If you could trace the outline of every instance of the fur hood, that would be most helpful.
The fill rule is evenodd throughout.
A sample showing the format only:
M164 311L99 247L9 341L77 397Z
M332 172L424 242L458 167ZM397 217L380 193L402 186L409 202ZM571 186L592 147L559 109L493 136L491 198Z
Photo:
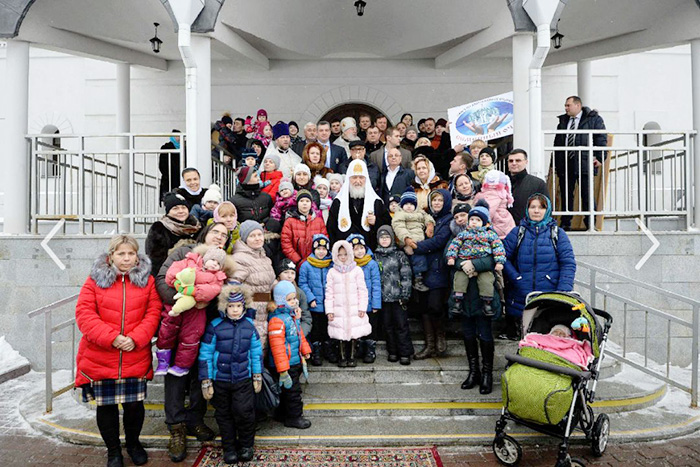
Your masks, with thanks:
M236 268L235 263L231 255L227 254L222 270L229 278L233 276ZM193 248L192 253L196 254L203 258L206 252L210 247L204 244L199 244Z
M93 264L91 271L90 276L95 282L97 286L103 289L110 288L115 282L119 273L117 269L109 263L109 255L105 253L99 256ZM133 268L128 273L131 283L140 288L146 287L150 276L151 268L151 260L147 256L139 254L138 257L139 263Z
M253 306L253 293L249 287L243 284L236 282L230 282L223 286L218 297L218 308L219 312L222 317L226 317L226 310L228 302L228 298L231 293L242 293L244 297L244 312Z

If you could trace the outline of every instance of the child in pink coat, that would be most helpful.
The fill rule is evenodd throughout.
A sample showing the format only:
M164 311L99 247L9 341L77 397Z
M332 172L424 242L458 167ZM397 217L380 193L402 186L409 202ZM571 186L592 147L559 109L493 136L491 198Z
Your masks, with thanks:
M284 222L288 210L296 206L296 197L297 193L289 179L284 178L279 185L279 190L273 207L269 216L278 221Z
M183 376L187 374L197 358L199 343L206 326L206 307L209 302L217 297L227 277L226 271L232 270L233 265L225 251L219 248L200 245L187 254L185 259L172 263L166 274L166 283L183 295L190 295L196 300L195 306L176 316L170 314L172 307L167 304L164 308L157 343L157 353L158 364L155 375L163 375L167 373L177 376ZM175 275L187 268L195 268L195 283L193 287L183 287ZM173 366L171 366L171 350L177 347Z
M339 346L340 353L338 367L356 367L355 355L357 339L369 335L372 329L366 312L369 298L363 270L355 263L352 246L346 240L339 240L334 244L332 249L333 267L329 270L326 281L326 288L324 304L326 314L328 318L328 333L330 338L340 341Z
M492 228L496 231L501 241L516 226L512 216L508 210L508 208L513 206L513 201L510 178L502 172L497 170L492 170L486 173L480 192L475 196L474 201L484 200L488 202Z
M257 139L262 141L265 138L264 131L265 126L269 125L267 113L265 109L259 109L256 116L256 120L252 122L252 119L246 119L245 124L245 129L246 133L252 133L252 138Z

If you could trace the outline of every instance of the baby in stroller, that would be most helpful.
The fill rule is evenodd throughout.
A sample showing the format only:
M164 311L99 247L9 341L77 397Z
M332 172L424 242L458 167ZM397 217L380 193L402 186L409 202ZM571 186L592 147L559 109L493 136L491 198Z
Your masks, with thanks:
M571 327L564 324L557 324L553 326L548 334L542 334L535 332L528 333L519 343L519 347L531 347L545 350L561 357L583 369L587 369L589 365L594 359L590 343L587 339L578 340L573 333L574 322Z

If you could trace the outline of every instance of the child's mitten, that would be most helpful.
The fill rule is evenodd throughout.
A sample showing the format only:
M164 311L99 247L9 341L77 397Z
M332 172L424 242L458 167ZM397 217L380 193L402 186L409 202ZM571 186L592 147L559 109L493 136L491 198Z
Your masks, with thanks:
M255 393L259 393L261 391L262 387L262 375L260 374L254 374L253 377L253 383L254 391Z
M289 371L284 371L279 374L279 385L284 387L286 389L290 389L292 386L293 382L291 377L288 372Z

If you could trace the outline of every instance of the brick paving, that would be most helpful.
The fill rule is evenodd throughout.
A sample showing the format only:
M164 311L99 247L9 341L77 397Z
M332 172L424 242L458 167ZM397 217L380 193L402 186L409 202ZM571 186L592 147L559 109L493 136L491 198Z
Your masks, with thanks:
M83 466L104 466L106 462L106 452L104 448L78 445L62 442L35 431L23 420L18 411L19 400L32 391L40 391L43 375L31 373L18 379L0 385L0 467L10 467L30 465L35 467L64 465ZM575 445L570 450L571 456L580 457L590 466L670 466L675 467L700 466L700 432L693 435L672 440L645 443L611 444L602 458L596 458L591 455L587 445ZM498 466L490 446L478 447L441 447L439 450L444 467L483 466ZM553 466L556 459L557 445L544 445L524 444L522 466ZM149 449L150 462L146 465L153 467L173 466L164 449ZM187 466L192 465L199 450L193 447L184 462L178 465ZM127 458L126 465L132 465Z

